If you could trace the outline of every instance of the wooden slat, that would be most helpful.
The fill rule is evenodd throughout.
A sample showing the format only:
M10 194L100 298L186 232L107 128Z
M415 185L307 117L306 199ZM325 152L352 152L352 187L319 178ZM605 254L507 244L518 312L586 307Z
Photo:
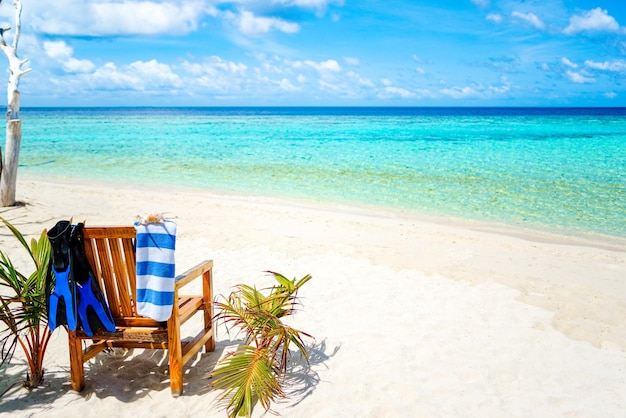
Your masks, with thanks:
M110 238L108 242L111 253L112 269L118 297L120 302L121 314L126 317L137 315L131 303L131 291L129 283L128 271L126 264L125 255L123 252L123 246L119 239Z
M153 342L144 342L124 341L121 340L117 341L107 341L107 346L110 347L133 348L150 349L159 349L166 350L168 347L166 342L155 343Z
M177 289L179 289L211 269L212 269L213 265L213 260L205 260L183 273L177 276L175 285Z
M110 253L108 243L104 240L95 240L95 245L97 249L97 257L100 263L102 278L104 286L102 290L106 293L107 300L110 309L114 317L119 317L123 315L119 306L121 306L117 291L117 285L113 273Z
M83 351L83 362L84 362L88 361L94 357L99 353L105 349L107 348L106 341L99 341L94 343Z
M136 283L136 269L135 252L132 239L123 239L123 249L126 260L128 282L130 289L130 299L133 306L133 311L136 312L135 300L137 300Z
M97 227L87 226L84 229L84 235L85 239L112 238L110 237L119 238L135 238L136 234L136 229L132 226L101 226Z
M85 249L85 253L92 268L97 278L100 278L101 274L99 263L97 262L96 253L93 246L93 241L89 239L84 240Z
M211 333L206 333L202 331L191 340L183 345L182 354L182 364L185 364L200 350L201 346L206 344L213 336Z
M136 235L135 227L85 227L84 232L85 239L94 240L98 251L95 256L103 266L101 273L102 286L105 293L113 315L117 317L135 315L134 308L130 295L134 295L134 256L132 246L132 240ZM129 264L128 253L132 256ZM133 273L132 277L128 274L131 269Z
M213 321L213 282L212 267L202 274L202 291L203 299L204 329L206 333L211 335L211 338L206 341L205 348L206 352L211 352L215 350L215 344L216 332Z
M168 333L166 329L133 328L118 328L116 332L97 333L92 337L87 337L83 332L77 332L77 338L82 339L91 339L95 341L102 340L109 340L113 341L118 340L139 342L160 343L166 343L168 339Z
M96 277L99 287L103 292L114 317L120 315L115 304L110 302L115 300L108 296L108 290L105 286L102 269L102 263L107 261L101 259L98 253L98 248L96 240L92 239L85 239L84 241L86 254L89 262Z
M150 318L134 316L129 317L125 317L115 318L115 323L117 327L122 328L138 327L151 328L166 328L165 323L156 321Z
M95 244L95 241L88 239L84 239L85 248L85 252L96 278L99 286L102 290L104 294L106 299L109 300L106 294L106 290L104 287L104 283L102 277L102 272L100 262Z
M167 322L168 332L168 357L170 373L170 388L173 396L179 396L183 390L183 378L182 369L183 365L182 358L182 346L180 332L179 308L177 303L174 303L171 315ZM178 291L175 287L174 292L174 300L178 300Z
M179 296L179 313L180 323L183 324L196 313L203 306L203 301L202 297L198 296Z
M107 348L113 348L117 347L122 348L161 349L167 349L167 344L163 342L159 343L151 342L123 341L125 340L103 340L94 342L91 346L86 349L83 355L84 361L87 361L97 355L98 353Z

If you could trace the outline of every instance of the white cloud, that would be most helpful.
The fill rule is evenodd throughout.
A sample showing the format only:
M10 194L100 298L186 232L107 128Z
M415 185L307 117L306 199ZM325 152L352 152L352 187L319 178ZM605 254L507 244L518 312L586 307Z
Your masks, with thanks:
M118 68L114 63L109 62L96 70L95 74L89 79L93 82L98 85L106 86L110 88L121 88L125 89L127 88L143 90L144 82L138 79L136 75ZM141 84L137 84L137 82L141 82Z
M216 56L208 57L204 62L198 63L193 63L185 61L182 66L185 71L195 76L207 74L211 75L215 75L218 73L228 73L238 75L245 75L248 67L244 64L231 61L226 61L221 58Z
M160 80L168 84L170 83L177 84L178 78L172 71L169 65L160 63L154 59L146 62L142 61L137 61L130 64L129 67L135 74L146 76L152 80Z
M66 72L77 73L86 73L91 71L95 68L95 64L88 60L80 60L73 57L74 49L62 41L43 41L43 47L47 56L60 63Z
M323 62L319 63L319 70L322 71L326 71L337 72L341 71L341 68L337 61L331 59Z
M358 66L360 65L360 61L358 58L352 57L343 57L343 60L346 65L353 66Z
M70 58L63 64L64 70L68 72L79 73L87 73L93 71L95 67L94 63L88 60L79 60L75 58Z
M286 21L278 18L268 17L262 17L256 16L251 12L243 10L237 20L238 27L241 32L247 35L253 35L267 33L274 29L287 33L297 33L300 29L298 24Z
M276 74L284 74L284 68L281 61L278 57L268 58L265 54L256 52L253 54L260 63L260 64L265 71L270 72ZM290 64L287 61L286 64Z
M619 31L620 27L616 20L608 14L607 10L604 10L599 7L588 11L584 11L581 15L572 16L570 19L570 24L565 28L563 32L570 35L581 32L615 32Z
M320 89L335 92L339 92L341 88L339 85L323 80L319 80L319 83Z
M185 34L197 29L199 21L204 15L209 14L209 8L204 1L196 0L183 2L167 1L162 2L152 1L136 1L128 0L121 2L108 1L94 2L83 0L76 0L69 2L40 2L34 3L32 9L28 11L29 16L24 18L24 22L29 22L35 30L46 34L61 35L98 36L124 35Z
M323 16L326 12L330 4L335 4L339 6L343 6L345 0L272 0L272 3L277 3L289 7L297 7L303 9L314 10L316 15L319 17ZM332 13L331 17L332 21L337 21L341 18L337 13Z
M384 97L395 96L403 98L411 98L415 96L415 94L405 89L400 87L389 86L384 88L383 93L380 97Z
M301 89L300 88L293 85L288 79L284 78L280 81L279 85L280 89L290 92L300 91Z
M292 62L292 66L297 69L300 69L305 67L309 67L314 69L321 73L336 73L341 71L341 67L337 61L332 59L320 62L316 62L311 60L299 61Z
M570 81L580 84L586 84L593 83L596 81L594 78L590 77L585 73L581 72L576 72L571 70L567 70L566 75Z
M255 6L264 3L259 1L236 0L232 2L221 0L188 0L184 1L164 0L105 0L101 1L83 0L67 0L50 2L38 1L26 8L24 20L38 32L51 35L94 36L138 35L182 35L197 30L205 16L233 21L244 35L257 35L276 30L287 33L294 33L300 31L300 25L277 17L255 15L253 11L243 10L237 12L221 11L215 6L224 3ZM324 12L330 4L343 5L344 0L273 0L272 3Z
M484 86L480 84L473 84L469 86L460 87L456 86L448 87L439 90L440 94L456 99L481 98L487 98L497 96L502 96L511 91L512 87L511 83L507 80L506 76L501 78L501 83L497 85Z
M538 18L534 13L523 13L518 11L514 11L511 15L524 21L528 23L537 29L542 30L545 28L545 23Z
M233 73L243 73L247 70L247 66L242 63L236 63L232 61L225 61L217 57L216 58L218 59L214 60L213 66L222 70L226 72Z
M480 7L488 7L490 3L490 0L471 0L473 4L474 4Z
M603 94L603 96L609 99L615 99L613 98L617 97L617 93L613 92L607 92Z
M454 87L441 89L440 92L444 95L449 96L453 98L458 99L473 97L479 96L479 93L473 88L469 86L464 87Z
M504 85L496 86L490 86L488 87L488 91L493 93L502 94L509 92L511 90L511 86L508 84L502 84Z
M585 60L585 66L595 69L600 70L615 72L626 72L626 61L622 60L618 60L611 62L606 61L604 62L597 62L589 60Z
M381 78L380 83L384 86L378 92L377 96L382 99L386 99L401 98L406 99L413 98L417 97L416 93L409 90L405 88L401 87L394 86L392 81L387 78ZM374 87L373 83L367 87Z
M68 45L62 41L44 41L43 46L47 56L54 59L60 60L70 58L73 54L73 48Z
M567 58L565 57L564 56L561 60L562 63L568 67L573 68L578 68L578 64L574 63Z
M192 94L218 93L219 94L231 95L241 91L243 86L249 83L250 79L243 77L238 77L232 74L216 71L212 73L207 72L190 78L189 82L185 84L193 83L193 87Z
M92 74L84 76L86 81L91 83L93 88L118 90L119 89L136 90L140 91L159 90L165 88L180 88L183 84L179 76L172 71L171 67L155 60L145 61L137 61L125 66L119 67L110 62L100 67Z
M329 4L336 4L341 6L345 2L342 0L275 0L272 2L290 6L297 6L297 7L322 10L326 9Z
M371 87L371 88L375 87L374 83L370 80L366 78L365 78L358 74L354 72L348 72L347 75L351 78L356 81L358 85L366 87Z
M489 21L491 21L498 24L502 22L503 20L503 19L502 15L495 13L489 13L486 17L485 19Z

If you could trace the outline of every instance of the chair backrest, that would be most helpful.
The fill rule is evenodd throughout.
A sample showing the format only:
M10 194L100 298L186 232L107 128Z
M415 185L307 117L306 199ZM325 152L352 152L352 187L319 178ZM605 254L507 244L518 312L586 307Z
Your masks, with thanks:
M134 244L136 233L134 226L124 227L86 227L84 228L85 252L107 301L112 314L118 324L124 318L141 317L137 314L135 305L136 295L136 270Z

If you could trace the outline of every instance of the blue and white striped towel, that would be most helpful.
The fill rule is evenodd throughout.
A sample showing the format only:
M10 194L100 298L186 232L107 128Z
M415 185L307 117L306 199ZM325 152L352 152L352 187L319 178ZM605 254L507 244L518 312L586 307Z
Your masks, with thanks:
M172 221L164 221L160 223L151 223L147 224L135 223L136 233L136 260L137 314L159 321L167 321L171 315L174 299L175 269L175 259L174 255L176 232L176 224Z

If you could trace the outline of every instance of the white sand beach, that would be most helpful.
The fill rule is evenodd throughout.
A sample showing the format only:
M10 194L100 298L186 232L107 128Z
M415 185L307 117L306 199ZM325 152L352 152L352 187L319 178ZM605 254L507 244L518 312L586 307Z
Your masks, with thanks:
M64 184L20 179L17 190L24 207L0 208L0 214L30 237L68 217L92 225L130 225L138 214L161 211L178 222L177 269L180 273L203 259L213 259L215 293L227 295L238 282L267 287L272 279L263 272L271 269L289 277L314 276L301 292L302 310L292 318L292 324L316 337L308 373L296 362L290 375L289 398L272 408L283 417L620 417L626 410L626 239L592 239L553 235L507 226L457 220L431 219L406 213L323 205L249 196L232 196L193 190L155 190L86 184ZM236 337L219 328L216 352L203 354L185 368L185 394L175 399L170 394L167 363L161 352L102 353L86 365L86 389L81 394L71 390L66 334L57 329L46 356L44 385L30 393L16 384L0 398L0 417L220 417L226 414L215 405L219 392L213 391L208 377L220 356L231 346ZM0 390L23 379L26 369L19 349L10 366L2 372ZM24 262L22 249L5 227L0 230L0 248ZM263 416L264 410L258 405L253 416Z

